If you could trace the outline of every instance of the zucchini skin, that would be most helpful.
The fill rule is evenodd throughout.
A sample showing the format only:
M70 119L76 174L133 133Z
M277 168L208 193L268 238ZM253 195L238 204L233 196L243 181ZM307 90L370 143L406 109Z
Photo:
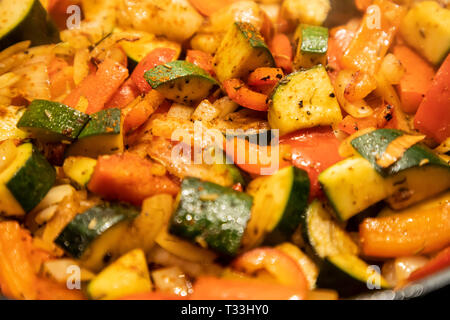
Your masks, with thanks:
M227 256L232 256L236 255L241 245L241 241L248 221L250 217L250 212L253 200L251 196L210 182L205 182L195 178L187 178L183 180L181 187L181 194L179 204L171 220L169 232L180 237L203 244L206 243L209 248Z
M36 46L55 43L59 43L60 41L59 31L55 23L51 19L42 5L39 0L35 0L30 10L26 16L22 21L0 40L0 51L18 42L25 40L31 40L31 46Z
M38 205L52 187L56 179L56 172L54 168L47 160L37 149L33 144L32 148L31 157L26 162L6 184L7 187L14 197L20 204L24 211L28 212Z
M76 216L65 228L56 239L54 242L73 257L77 258L81 258L92 242L114 226L121 222L133 219L139 215L139 209L131 205L118 203L105 203L92 207L83 213Z
M17 127L23 130L28 131L36 138L51 141L60 141L66 139L71 141L77 138L84 127L89 120L89 115L83 113L77 110L60 103L44 100L34 100L29 106L18 122Z
M421 144L416 144L408 149L399 160L392 165L386 168L380 167L376 162L382 155L390 143L397 138L405 134L404 132L394 129L379 129L356 138L351 141L351 145L357 150L359 154L370 162L377 172L378 172L383 176L390 176L411 168L423 166L423 160L429 161L424 165L428 166L433 165L448 168L450 173L450 167L446 162L436 155L428 148Z
M276 227L269 233L265 236L264 243L268 245L274 245L279 244L290 239L292 235L296 230L302 220L302 216L308 207L308 200L310 192L310 182L308 174L303 170L292 166L293 178L291 192L283 213Z

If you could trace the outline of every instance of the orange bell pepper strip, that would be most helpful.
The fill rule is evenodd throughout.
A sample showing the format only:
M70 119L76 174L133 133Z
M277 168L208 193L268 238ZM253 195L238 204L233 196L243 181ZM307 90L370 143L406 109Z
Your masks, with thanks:
M126 79L128 76L128 69L117 62L110 59L105 59L98 67L98 69L95 74L91 74L81 82L77 88L76 88L65 98L64 103L73 108L77 108L79 102L82 96L88 100L88 106L85 112L89 114L95 113L104 109L106 104L112 97Z
M188 50L187 52L186 61L190 62L194 64L208 72L209 74L214 75L213 62L213 58L211 54L198 50Z
M292 45L289 39L286 34L281 33L277 33L272 39L269 44L269 47L275 60L277 67L281 68L287 73L291 73L293 69L293 50Z
M422 57L406 46L399 45L394 47L393 53L400 61L406 71L398 86L398 90L401 102L402 110L408 113L415 113L417 110L425 95L431 86L435 72L432 66L424 59Z
M34 286L36 279L35 271L31 263L29 254L32 239L29 233L20 227L19 223L10 221L10 222L0 222L0 285L2 293L9 298L16 299L20 299L35 300L37 296Z
M139 89L130 77L118 90L111 99L107 103L105 108L124 108L138 97L140 93Z
M418 109L414 119L415 128L437 141L438 143L442 143L446 138L450 136L450 58L449 54L438 71L431 85Z
M280 169L291 165L290 161L285 161L283 153L287 150L279 145L273 146L264 146L252 143L245 139L236 137L224 141L224 149L228 157L229 157L233 160L234 164L244 171L254 175L269 175L274 173ZM278 160L278 164L274 162Z
M247 82L248 85L253 86L276 85L284 76L283 70L281 68L277 68L261 67L252 72L249 76Z
M347 115L341 122L338 127L341 130L345 132L350 135L360 130L372 127L377 127L377 122L375 118L374 117L360 118L355 118L349 115Z
M135 205L141 205L144 199L159 193L165 193L173 195L177 194L180 186L166 175L157 175L152 172L152 162L133 154L127 153L121 155L103 156L99 157L91 179L88 185L89 190L109 200L117 200L129 202Z
M139 127L147 121L147 120L157 109L164 101L164 97L160 93L155 90L151 90L144 99L135 105L130 105L123 109L123 113L125 114L124 125L124 132L127 133Z
M365 14L360 27L356 35L353 39L341 60L343 67L354 70L359 70L373 76L377 72L382 61L394 39L405 12L405 7L395 4L389 0L375 0L374 5L378 8L379 12L370 11ZM382 15L377 19L379 14Z
M190 300L301 300L304 296L304 292L297 288L289 287L272 283L267 283L254 281L221 279L219 278L202 276L198 278L193 287L193 293L190 297Z
M439 209L434 208L417 212L401 214L396 214L391 216L375 218L368 218L364 220L359 229L362 248L364 255L372 257L383 258L389 258L415 255L419 253L425 254L443 249L450 244L450 206L444 206Z
M258 248L242 254L231 263L231 267L246 274L254 274L259 271L265 271L275 278L279 284L289 287L296 288L299 290L300 298L303 299L308 291L308 286L307 281L302 269L300 267L292 258L280 250L272 248Z
M268 96L249 89L244 82L238 79L230 79L223 82L223 87L230 99L242 106L246 108L258 111L268 111L268 104L269 100Z
M60 284L53 281L49 279L43 278L38 278L35 283L35 287L37 294L36 300L41 300L88 300L83 294L81 290L71 290L67 288L65 284Z
M409 282L417 281L426 277L434 274L446 268L450 267L450 247L448 247L440 252L426 264L422 267L412 272L408 279Z
M339 151L340 142L336 137L330 127L319 127L311 129L301 130L282 137L280 139L280 144L290 146L291 160L293 165L304 170L308 173L311 188L310 197L312 199L322 195L322 193L318 179L320 173L329 167L342 160Z
M147 71L158 66L172 61L176 59L177 53L174 49L168 48L157 48L152 51L145 57L141 60L132 73L131 78L142 93L147 93L152 89L145 79L144 76Z

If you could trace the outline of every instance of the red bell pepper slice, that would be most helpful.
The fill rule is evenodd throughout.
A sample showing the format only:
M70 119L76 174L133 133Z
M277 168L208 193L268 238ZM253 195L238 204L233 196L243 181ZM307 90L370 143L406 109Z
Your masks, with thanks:
M81 98L84 97L88 100L88 106L85 112L91 114L103 110L106 104L112 97L128 76L128 70L120 64L110 59L105 59L98 67L98 69L95 74L91 74L81 82L79 86L72 91L63 102L73 108L76 108Z
M194 64L208 72L209 74L214 75L213 62L213 58L211 54L198 50L188 50L187 52L186 61L190 62Z
M129 78L118 90L111 99L106 105L106 108L124 108L138 97L140 93L139 89L131 78Z
M223 86L229 98L238 104L249 109L260 111L268 111L268 96L249 89L244 82L238 79L230 79L223 82Z
M276 85L284 76L283 70L281 68L277 68L261 67L252 72L249 76L247 83L252 86L271 85Z
M152 51L145 57L141 60L132 73L131 78L140 90L143 93L147 93L152 89L145 79L144 74L149 70L155 67L172 61L176 59L177 53L174 49L166 48L157 48Z
M320 173L329 167L342 160L338 150L340 145L340 141L336 137L330 127L319 127L315 128L298 131L285 136L280 139L280 145L285 144L291 146L292 164L297 167L305 170L309 175L311 186L310 198L319 197L322 193L318 179Z
M287 73L292 72L293 68L292 60L293 58L293 49L291 43L289 39L284 33L279 33L274 36L270 42L269 46L275 60L277 67L281 68Z
M446 268L450 267L450 247L447 248L438 253L438 254L425 265L417 270L416 270L409 276L408 281L416 281L436 273Z
M450 136L450 55L448 55L438 71L430 87L418 109L414 121L415 128L437 141L438 143L442 143L446 138Z

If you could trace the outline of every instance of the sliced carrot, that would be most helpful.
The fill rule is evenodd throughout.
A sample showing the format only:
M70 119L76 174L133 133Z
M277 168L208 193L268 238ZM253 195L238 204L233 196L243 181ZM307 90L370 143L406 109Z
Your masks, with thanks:
M272 39L269 46L275 60L277 67L281 68L287 73L292 72L293 68L292 64L293 54L293 49L291 43L289 39L286 34L281 33L277 33Z
M137 205L141 205L143 200L155 194L164 193L175 195L179 192L179 185L165 175L159 176L153 174L151 162L133 154L126 153L122 155L100 156L91 179L88 185L89 190L100 195L109 200L119 200L129 202Z
M223 279L212 277L203 276L198 278L194 285L193 289L194 291L190 298L192 300L299 300L305 294L301 289L289 287L272 283L243 280L235 280Z
M364 220L359 229L363 253L367 256L385 258L408 256L415 255L419 253L430 253L444 248L450 244L450 206L444 206L439 209L434 208L411 213L397 214L391 216L375 218L368 218Z
M79 86L72 91L64 101L64 103L74 108L77 107L81 97L85 97L88 102L88 106L85 112L91 114L103 110L106 104L112 97L128 76L128 70L120 64L110 59L105 59L98 67L98 69L95 74L91 74L81 82Z
M252 86L269 85L276 85L284 76L283 70L281 68L277 68L261 67L252 72L249 76L247 83Z
M138 294L130 295L122 298L119 300L185 300L188 298L162 292L154 291L156 292L151 292Z
M401 105L404 112L411 113L415 113L431 85L435 73L433 67L425 60L411 49L405 46L397 45L399 46L394 47L394 55L399 59L406 71L398 87L399 95L402 103Z
M420 105L414 119L415 128L437 141L439 143L441 143L450 136L450 56L449 54L438 71L429 89L425 95L424 99Z
M244 82L238 79L229 79L224 82L223 86L229 98L238 104L242 106L253 110L260 111L268 111L268 96L251 90L246 86Z
M186 61L190 62L194 64L203 69L212 75L214 75L213 62L213 58L211 54L198 50L188 50L187 52Z

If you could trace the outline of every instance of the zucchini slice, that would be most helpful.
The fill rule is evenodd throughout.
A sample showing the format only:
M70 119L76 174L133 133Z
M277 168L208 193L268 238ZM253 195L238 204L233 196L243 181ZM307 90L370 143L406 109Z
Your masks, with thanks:
M63 169L64 173L70 180L74 182L76 186L81 188L85 187L88 183L94 171L95 167L97 163L97 160L91 158L85 157L69 157L64 160Z
M407 44L414 48L432 63L438 65L442 62L450 51L450 9L441 7L436 1L425 1L414 5L404 18L400 27L400 33Z
M216 80L211 77L208 73L201 68L189 62L177 60L163 65L160 65L146 72L145 77L150 86L159 92L166 98L182 104L192 104L200 101L207 97L218 84Z
M169 232L182 238L184 238L225 255L232 256L236 255L241 245L241 241L250 216L250 212L252 204L252 197L244 193L209 182L205 182L195 178L185 178L182 183L178 207L171 220Z
M389 167L385 168L380 167L377 163L377 160L380 159L390 143L406 133L395 129L378 129L358 137L352 140L351 144L361 156L368 160L372 165L381 175L386 176L392 175L411 168L429 166L439 166L448 169L450 174L450 166L432 151L423 144L416 144L406 150L401 158Z
M323 125L325 126L339 123L342 119L341 111L335 95L334 90L326 70L323 66L318 66L308 70L304 70L293 73L284 78L276 87L272 93L268 116L269 123L272 129L279 129L282 135L301 129Z
M302 68L310 68L316 65L326 65L327 61L328 41L328 29L324 27L301 24L297 28L294 38L296 39L297 47L293 64L295 69L298 70Z
M123 125L123 118L121 114L121 110L117 108L113 108L103 110L91 115L91 119L79 135L77 141L70 146L67 152L68 156L84 156L92 158L96 158L100 155L119 153L123 152L124 148Z
M340 219L344 221L359 213L374 204L388 197L392 192L385 180L372 166L366 159L357 156L349 158L337 163L324 171L319 176L319 181L331 205Z
M134 69L139 62L149 53L155 49L160 48L169 48L174 50L178 53L175 59L181 54L181 46L179 43L162 38L146 32L145 31L129 30L123 31L117 28L113 31L119 35L124 39L119 43L127 55L130 69Z
M86 255L89 255L88 249L92 246L94 241L105 236L106 233L122 222L130 221L139 215L139 210L132 206L124 204L110 203L105 203L92 207L83 213L76 216L64 229L55 240L55 243L63 249L67 253L76 258L85 258ZM119 244L116 241L115 245Z
M66 105L60 103L43 100L34 100L28 107L20 119L17 124L18 128L28 132L31 137L39 139L46 142L58 142L63 140L72 141L76 139L86 124L89 120L89 115L83 113Z
M288 241L297 228L301 220L301 216L308 206L308 200L310 188L310 182L307 173L303 170L291 166L281 170L264 180L254 195L254 205L252 209L252 214L244 237L243 244L245 248L251 248L257 246L263 242L272 245Z
M245 78L252 71L260 67L275 67L274 59L264 39L258 31L252 24L243 22L235 22L228 31L221 43L216 53L213 61L215 73L220 82L233 78Z
M367 282L374 276L372 269L362 260L358 258L359 248L345 231L332 217L324 204L317 200L314 200L302 218L302 231L304 239L319 260L319 265L320 271L317 280L317 287L330 288L337 290L341 296L346 297L363 292L368 290ZM389 288L388 283L383 279L381 275L377 275L379 282L381 288Z
M385 289L389 289L390 285L388 283L380 274L376 273L376 269L370 266L365 262L356 256L348 254L340 254L337 255L326 257L321 265L321 269L317 281L317 286L323 288L332 288L336 289L341 297L349 297L368 291L370 285L373 288Z
M56 26L50 18L39 0L2 0L0 3L0 15L2 18L0 21L0 51L15 43L25 40L30 40L32 45L35 46L60 42L59 32Z
M14 159L7 168L0 172L0 213L8 216L15 215L23 215L36 207L45 196L54 184L56 177L55 169L48 162L30 142L17 147L17 153Z
M152 287L145 254L141 249L136 249L124 255L107 267L90 282L87 288L88 295L91 299L100 300L98 299L109 300L125 297L132 294L143 293L151 291Z

